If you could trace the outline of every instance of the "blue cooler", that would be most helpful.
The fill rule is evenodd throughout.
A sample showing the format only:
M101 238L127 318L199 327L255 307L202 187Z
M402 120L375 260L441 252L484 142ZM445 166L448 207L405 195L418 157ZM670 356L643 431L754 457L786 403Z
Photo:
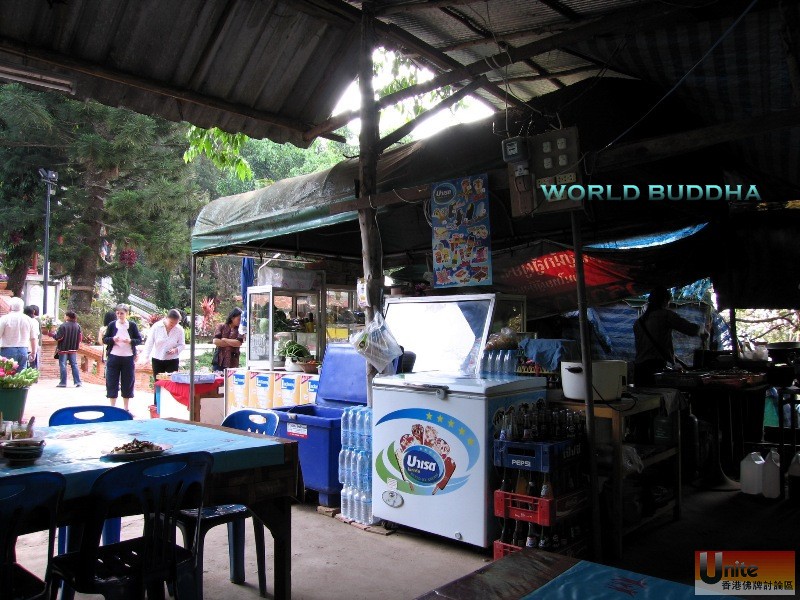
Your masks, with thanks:
M280 420L276 436L298 442L299 459L305 488L316 490L319 494L319 503L324 506L339 506L342 485L338 479L338 460L341 447L341 418L346 407L354 405L367 405L366 360L348 343L329 343L326 348L315 404L273 408Z

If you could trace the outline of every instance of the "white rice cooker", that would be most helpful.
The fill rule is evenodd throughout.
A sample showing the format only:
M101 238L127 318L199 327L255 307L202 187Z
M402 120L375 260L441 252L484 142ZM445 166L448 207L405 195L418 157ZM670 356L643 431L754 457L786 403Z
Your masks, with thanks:
M602 360L592 362L594 401L607 401L619 399L627 384L627 362L622 360ZM585 401L585 383L584 370L581 362L571 362L563 361L561 365L561 377L564 398Z

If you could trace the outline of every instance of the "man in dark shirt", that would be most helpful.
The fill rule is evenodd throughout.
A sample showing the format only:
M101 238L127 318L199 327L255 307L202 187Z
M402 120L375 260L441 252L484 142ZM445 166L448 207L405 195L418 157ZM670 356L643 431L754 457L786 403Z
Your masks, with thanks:
M81 382L79 370L77 363L77 352L80 346L82 339L82 331L80 326L76 321L76 315L72 310L65 313L66 321L59 326L54 338L57 342L58 355L60 371L60 381L57 387L66 387L67 375L66 363L70 362L75 387L81 387Z
M676 313L668 309L671 298L671 294L667 288L658 286L650 293L647 307L643 314L635 323L633 328L636 348L634 383L638 386L654 385L654 374L665 369L669 365L674 365L676 361L671 331L675 330L688 336L699 336L704 341L708 336L703 326L693 323L681 317Z

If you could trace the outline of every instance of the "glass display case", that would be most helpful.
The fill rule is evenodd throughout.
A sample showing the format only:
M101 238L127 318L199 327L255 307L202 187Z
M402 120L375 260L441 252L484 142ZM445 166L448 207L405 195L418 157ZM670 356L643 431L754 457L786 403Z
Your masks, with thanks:
M354 330L364 324L364 313L358 310L356 303L356 291L352 288L327 288L326 293L326 328L327 342L340 341L348 341Z
M246 346L247 350L247 367L252 368L260 368L271 369L273 365L273 324L272 313L273 307L272 286L252 286L248 289L247 300L248 320Z
M280 354L281 348L288 342L296 342L305 346L313 357L318 359L324 353L326 329L318 326L321 316L325 314L325 300L323 290L302 291L281 289L270 285L250 286L248 292L247 367L251 368L268 369L282 366L283 360Z
M526 329L527 316L526 311L526 296L520 295L497 294L496 299L494 313L492 320L491 333L499 333L503 327L508 327L518 333L523 333Z

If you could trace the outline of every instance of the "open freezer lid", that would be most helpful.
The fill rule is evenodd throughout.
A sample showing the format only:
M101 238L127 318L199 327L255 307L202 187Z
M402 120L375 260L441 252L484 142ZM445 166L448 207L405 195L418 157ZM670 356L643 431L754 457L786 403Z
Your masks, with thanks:
M546 378L538 377L499 376L495 378L482 378L471 376L452 375L436 372L409 373L389 376L378 376L373 379L373 386L381 388L398 388L429 385L434 386L446 386L450 393L456 393L485 396L505 395L544 388L546 384Z
M387 298L385 308L385 322L403 351L415 353L415 370L421 372L436 372L472 376L478 375L480 367L480 357L485 346L494 310L495 294L471 294L463 295Z

